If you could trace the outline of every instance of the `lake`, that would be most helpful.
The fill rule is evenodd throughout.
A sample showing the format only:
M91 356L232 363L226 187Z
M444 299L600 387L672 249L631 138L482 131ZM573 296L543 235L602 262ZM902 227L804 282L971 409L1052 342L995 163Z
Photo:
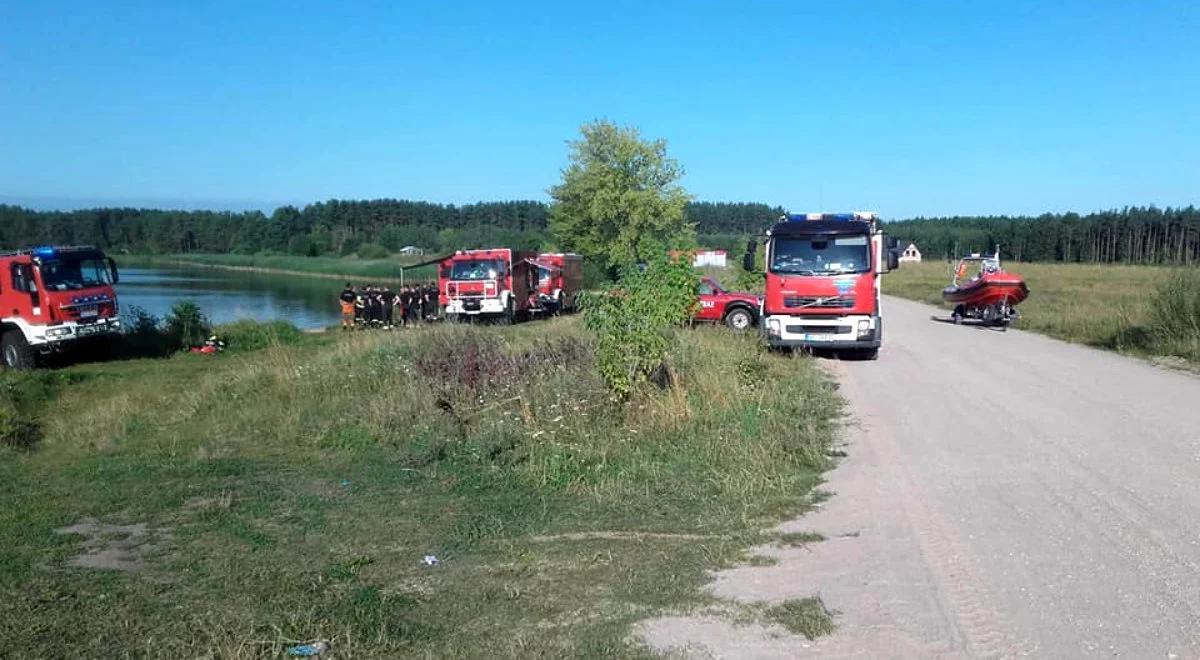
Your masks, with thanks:
M122 267L117 292L122 311L128 312L132 307L139 307L160 318L165 317L174 303L185 299L195 302L215 325L242 319L289 321L301 329L320 328L339 324L340 315L337 298L344 284L340 280L312 277L276 275L219 269L176 266L162 267L157 266L149 268Z

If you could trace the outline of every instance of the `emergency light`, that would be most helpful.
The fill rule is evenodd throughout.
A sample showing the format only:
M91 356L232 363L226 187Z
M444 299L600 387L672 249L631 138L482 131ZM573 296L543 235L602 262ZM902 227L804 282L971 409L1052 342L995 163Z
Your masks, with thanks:
M815 221L845 221L845 222L857 220L867 221L876 219L876 213L872 212L855 212L851 213L817 213L789 214L785 216L786 221L792 222Z
M814 221L850 221L856 219L856 214L848 213L807 213L803 214L790 214L786 216L787 221L793 222Z
M52 247L40 247L33 250L34 254L39 257L52 257L56 255L56 250Z

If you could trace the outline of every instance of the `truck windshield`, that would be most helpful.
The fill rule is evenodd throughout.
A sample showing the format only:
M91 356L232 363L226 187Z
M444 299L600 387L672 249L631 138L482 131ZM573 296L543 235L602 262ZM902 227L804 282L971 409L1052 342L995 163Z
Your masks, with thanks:
M864 235L852 236L822 236L787 238L778 238L773 242L770 271L775 273L813 275L822 275L866 272L870 269L869 252L869 238Z
M43 284L47 290L56 290L61 291L87 288L111 284L110 272L106 260L97 255L74 258L59 258L42 260L39 267Z
M502 262L498 260L472 260L468 261L455 261L452 267L451 280L482 280L495 279L503 273Z

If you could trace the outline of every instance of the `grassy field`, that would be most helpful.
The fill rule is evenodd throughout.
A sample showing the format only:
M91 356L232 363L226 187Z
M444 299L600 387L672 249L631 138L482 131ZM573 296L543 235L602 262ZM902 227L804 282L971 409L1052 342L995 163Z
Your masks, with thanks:
M492 657L639 656L646 652L628 639L629 624L661 610L713 608L730 616L782 622L806 635L829 630L820 602L749 611L713 601L699 590L710 570L745 560L747 546L770 539L769 525L804 508L837 430L840 402L833 384L808 360L767 355L753 336L738 337L710 327L680 333L671 357L675 385L616 402L599 381L579 319L567 318L509 328L446 326L391 333L296 335L252 351L79 365L54 371L0 374L0 428L8 446L0 446L0 639L12 657L275 657L296 641L328 640L335 657L458 656Z
M1012 263L1004 266L1025 278L1031 294L1019 307L1022 316L1016 326L1077 343L1147 355L1175 356L1200 362L1200 271L1193 269L1139 266L1030 263ZM950 308L942 303L941 289L950 283L951 264L939 262L925 262L907 265L883 278L883 292Z
M370 259L327 257L269 256L222 254L182 254L178 255L147 256L133 255L117 257L119 265L140 266L167 263L177 263L284 273L301 273L340 279L361 280L369 277L380 282L398 282L401 276L401 268L409 264L419 263L433 257L394 257L386 259ZM436 279L436 268L432 265L404 270L405 281L419 281Z

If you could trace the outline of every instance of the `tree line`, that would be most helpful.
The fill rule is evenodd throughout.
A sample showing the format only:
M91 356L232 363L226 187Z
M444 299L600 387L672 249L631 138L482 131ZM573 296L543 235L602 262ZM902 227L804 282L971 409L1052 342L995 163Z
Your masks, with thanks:
M1082 215L1074 213L1013 216L921 218L888 223L887 230L906 244L911 241L921 250L925 258L948 259L969 252L991 252L998 244L1003 258L1021 261L1052 261L1088 263L1173 264L1200 264L1200 210L1193 206L1178 208L1159 208L1150 206L1125 208Z
M365 245L377 245L394 252L409 244L435 251L502 245L534 250L548 245L550 206L540 201L487 202L457 206L405 200L330 201L302 206L282 206L268 215L258 211L229 212L104 208L70 211L38 211L0 204L0 247L11 249L36 245L93 244L114 252L155 253L270 253L304 255L353 254ZM1082 215L1073 213L1014 216L919 218L888 222L889 234L917 244L927 258L947 258L964 252L992 250L998 244L1005 259L1099 263L1200 264L1200 210L1190 206L1182 208L1131 207ZM760 234L786 211L781 207L758 203L690 202L684 208L685 223L695 228L700 245L740 252L747 237Z
M182 253L289 254L309 256L356 253L363 245L379 245L393 253L408 244L435 251L503 245L521 249L538 249L548 241L549 205L539 201L487 202L457 206L416 201L383 199L360 201L333 200L299 207L282 206L267 215L259 211L233 212L195 211L124 208L101 208L71 211L37 211L16 206L0 205L0 248L13 249L38 245L92 244L116 252L171 254ZM781 211L761 204L704 203L690 203L684 212L688 222L707 234L728 233L727 241L735 244L743 234L767 226Z

